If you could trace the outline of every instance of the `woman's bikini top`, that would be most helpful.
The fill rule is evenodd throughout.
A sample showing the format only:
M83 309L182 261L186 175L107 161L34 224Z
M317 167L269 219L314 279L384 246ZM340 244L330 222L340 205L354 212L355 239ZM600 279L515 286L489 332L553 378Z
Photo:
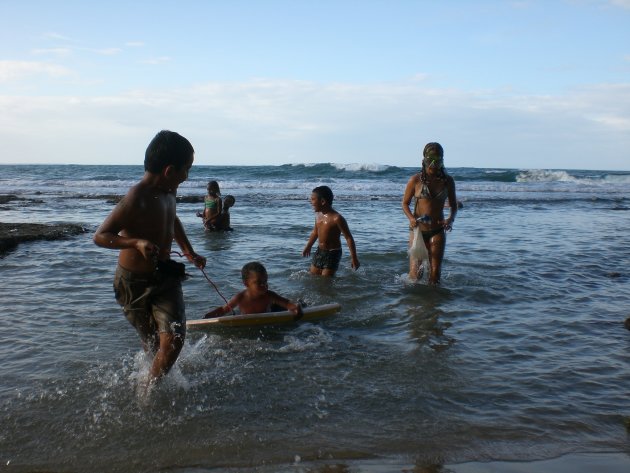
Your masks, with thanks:
M441 191L434 196L432 196L429 188L426 183L421 183L420 192L414 195L415 202L414 203L414 215L418 215L417 207L420 200L425 199L429 200L434 199L440 200L444 203L448 196L448 186L445 184Z
M428 186L426 183L422 183L420 190L419 195L417 194L414 196L417 200L422 199L436 199L445 201L448 196L448 188L445 184L441 191L434 196L432 195Z

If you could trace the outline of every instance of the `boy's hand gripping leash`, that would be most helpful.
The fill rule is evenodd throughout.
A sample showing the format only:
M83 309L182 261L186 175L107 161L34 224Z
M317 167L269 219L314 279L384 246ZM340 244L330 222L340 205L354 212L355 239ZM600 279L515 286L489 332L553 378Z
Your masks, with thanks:
M229 308L229 303L228 301L219 290L218 288L208 276L204 269L203 268L199 268L205 278L214 289L225 302L225 303ZM180 257L188 257L192 259L194 257L193 256L187 253L182 253L175 251L171 251L170 254L174 254Z

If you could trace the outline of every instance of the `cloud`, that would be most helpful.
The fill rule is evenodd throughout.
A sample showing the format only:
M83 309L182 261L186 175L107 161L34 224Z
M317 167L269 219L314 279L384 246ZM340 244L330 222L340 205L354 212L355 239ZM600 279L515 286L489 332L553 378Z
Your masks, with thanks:
M41 55L68 56L74 52L87 52L107 56L117 55L124 50L120 47L94 47L82 46L76 41L69 37L54 32L44 33L43 37L46 41L58 44L58 46L45 48L37 48L32 50L32 54ZM128 42L123 46L131 48L143 46L145 43L137 42Z
M141 61L143 64L156 65L162 64L171 61L171 58L167 56L162 56L160 57L152 58Z
M47 40L58 41L71 41L71 38L55 32L48 32L43 34L43 38Z
M31 159L47 156L56 162L85 159L83 150L89 149L90 163L130 162L144 147L157 130L167 128L181 132L193 142L201 164L279 164L289 162L372 162L410 166L416 164L419 147L427 141L440 141L447 147L450 166L568 168L587 168L597 166L613 169L628 168L625 151L630 148L630 84L594 86L571 90L556 96L521 95L505 90L468 91L427 87L424 83L413 80L397 83L363 84L258 79L244 82L210 82L180 89L137 90L118 95L95 97L0 97L0 157L15 156L17 151L6 148L31 149ZM592 155L610 160L592 163Z
M122 52L122 48L111 47L110 48L92 49L87 49L85 50L91 51L95 53L100 55L111 56L116 55Z
M59 77L71 74L70 70L62 66L44 62L26 61L0 61L0 83L20 80L26 77L43 75L51 77Z
M34 55L49 55L59 57L64 57L69 56L72 52L72 48L65 48L60 47L56 48L45 48L35 49L30 52Z
M610 3L614 6L616 6L627 9L630 9L630 0L610 0Z

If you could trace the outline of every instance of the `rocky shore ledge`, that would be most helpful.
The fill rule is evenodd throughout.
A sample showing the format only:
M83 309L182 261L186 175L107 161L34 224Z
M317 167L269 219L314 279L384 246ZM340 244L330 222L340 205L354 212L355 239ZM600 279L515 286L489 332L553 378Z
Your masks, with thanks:
M19 223L4 223L0 222L0 257L9 251L15 248L19 243L37 240L57 240L88 232L90 230L78 224L71 224L67 223L61 224L41 224Z

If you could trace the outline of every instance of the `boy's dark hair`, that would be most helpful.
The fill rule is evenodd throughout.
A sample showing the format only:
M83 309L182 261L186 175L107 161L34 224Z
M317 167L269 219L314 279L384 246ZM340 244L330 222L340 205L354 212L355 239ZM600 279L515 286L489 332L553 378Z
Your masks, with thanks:
M152 139L147 148L145 154L144 166L145 170L154 174L160 174L167 166L172 165L179 169L186 165L194 154L194 150L191 144L187 139L175 132L166 130L162 130Z
M226 195L223 201L223 207L225 211L226 211L235 204L235 200L234 196L230 195Z
M334 198L332 190L327 186L318 186L311 191L317 195L319 199L323 199L327 201L329 205L332 205L333 199Z
M266 268L259 262L255 261L246 264L242 267L241 274L244 283L248 278L250 273L267 274Z

